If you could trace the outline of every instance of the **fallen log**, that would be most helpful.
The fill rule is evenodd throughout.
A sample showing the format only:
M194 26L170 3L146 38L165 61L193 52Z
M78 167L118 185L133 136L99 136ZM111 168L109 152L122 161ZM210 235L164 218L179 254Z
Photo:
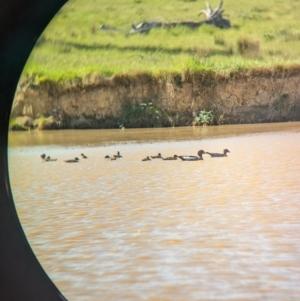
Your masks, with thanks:
M142 33L148 33L152 28L159 27L163 26L164 23L155 21L151 21L149 22L143 22L136 25L134 24L132 24L132 28L129 33L129 34Z
M189 21L167 22L156 22L158 21L143 22L136 25L133 24L131 29L129 33L131 34L140 33L148 33L152 28L159 27L164 27L168 28L178 26L186 26L193 29L198 27L204 24L209 24L214 25L220 28L227 28L231 27L230 21L228 19L224 19L222 15L224 11L223 9L222 11L223 1L221 0L219 5L213 10L209 2L206 2L206 9L201 10L198 14L198 16L202 14L206 16L206 20L196 21Z
M221 0L219 5L213 10L210 4L206 1L206 9L201 10L198 14L198 16L202 14L206 16L206 20L196 21L182 21L168 22L150 21L142 22L138 24L132 24L132 29L126 34L149 33L150 29L161 27L168 28L178 26L186 26L190 28L194 29L204 24L210 24L216 26L220 28L227 28L231 27L230 21L228 19L224 19L222 15L224 11L222 9L223 1ZM112 27L104 25L100 25L102 26L98 29L105 30L109 30L122 31L122 30Z

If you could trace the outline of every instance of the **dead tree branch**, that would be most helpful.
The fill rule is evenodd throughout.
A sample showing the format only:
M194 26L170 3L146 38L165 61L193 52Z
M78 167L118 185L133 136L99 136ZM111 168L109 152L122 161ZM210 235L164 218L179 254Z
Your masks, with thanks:
M225 19L222 17L222 13L225 11L223 9L222 11L223 1L221 0L219 5L218 6L218 7L213 10L208 2L206 2L206 7L208 7L204 10L201 10L198 15L205 14L206 18L205 23L214 25L221 28L228 28L231 26L229 20Z

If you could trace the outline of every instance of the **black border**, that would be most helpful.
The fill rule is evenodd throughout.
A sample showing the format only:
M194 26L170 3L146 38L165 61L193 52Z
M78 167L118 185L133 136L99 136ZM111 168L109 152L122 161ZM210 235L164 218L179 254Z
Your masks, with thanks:
M34 46L36 41L53 17L58 11L68 0L0 0L0 122L0 300L4 301L15 300L45 301L66 300L48 276L38 261L29 244L24 233L17 215L12 196L8 173L8 160L7 156L8 130L9 120L13 99L18 82L24 66Z

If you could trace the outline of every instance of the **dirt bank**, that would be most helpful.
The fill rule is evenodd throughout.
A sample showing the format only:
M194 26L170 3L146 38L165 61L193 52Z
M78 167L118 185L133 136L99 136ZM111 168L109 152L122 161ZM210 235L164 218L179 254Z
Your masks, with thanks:
M20 124L26 124L25 127L34 127L42 129L69 128L117 128L122 124L126 127L151 127L184 126L191 125L200 110L212 110L215 115L215 124L259 123L263 122L300 121L300 70L278 68L273 70L264 71L254 70L242 73L233 73L226 76L212 72L204 72L176 74L171 74L156 76L145 74L115 76L109 79L97 78L78 79L63 85L48 80L38 84L29 81L21 83L17 90L12 111L12 118Z

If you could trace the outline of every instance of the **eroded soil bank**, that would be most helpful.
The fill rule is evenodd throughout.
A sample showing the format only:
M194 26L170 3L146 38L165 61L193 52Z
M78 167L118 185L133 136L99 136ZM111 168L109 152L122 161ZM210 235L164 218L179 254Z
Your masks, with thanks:
M11 129L32 128L46 129L118 128L121 124L128 128L133 127L153 127L186 126L191 125L201 109L212 110L215 116L214 124L260 123L267 122L300 121L300 69L291 69L278 68L269 71L253 70L242 73L234 73L222 75L211 72L200 72L154 76L147 74L125 75L115 76L109 79L95 78L78 79L63 85L55 82L45 81L38 84L29 81L21 83L17 90L11 116L14 121Z

